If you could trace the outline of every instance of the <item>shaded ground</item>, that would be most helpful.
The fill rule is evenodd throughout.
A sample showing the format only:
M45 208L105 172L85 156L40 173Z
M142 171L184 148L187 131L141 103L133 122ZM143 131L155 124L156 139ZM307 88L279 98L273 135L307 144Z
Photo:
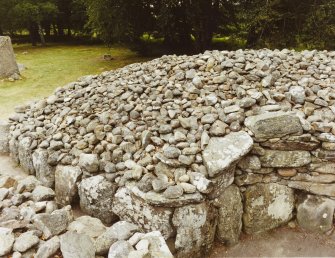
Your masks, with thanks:
M333 236L320 235L307 233L299 229L292 229L284 227L263 234L251 236L243 236L239 244L233 247L227 248L219 244L216 244L209 258L234 257L335 257L335 237Z
M14 46L14 50L18 63L24 64L27 68L22 74L23 79L15 82L3 81L0 80L0 120L9 116L13 111L15 106L22 104L28 101L40 99L51 94L55 89L75 80L79 77L91 74L98 74L104 71L116 69L132 63L145 61L149 58L143 58L126 48L118 46L111 47L111 50L104 46L89 46L67 45L50 45L46 47L32 47L29 45ZM103 60L103 54L112 54L115 60L109 61Z
M228 248L218 243L216 243L211 254L207 258L238 257L335 257L335 237L333 233L331 236L310 234L298 229L292 229L284 227L263 234L255 235L242 236L240 243L233 247ZM7 175L23 177L27 175L19 168L21 167L16 166L8 156L0 156L0 175ZM79 206L73 207L74 216L78 217L83 215Z

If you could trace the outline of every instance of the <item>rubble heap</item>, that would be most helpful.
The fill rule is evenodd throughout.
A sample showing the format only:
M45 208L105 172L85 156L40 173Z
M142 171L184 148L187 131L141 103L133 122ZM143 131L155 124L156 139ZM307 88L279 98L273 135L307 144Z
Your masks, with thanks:
M297 218L299 225L310 230L326 232L332 229L335 189L335 52L319 51L263 50L214 51L192 56L165 56L146 63L130 65L120 69L93 76L87 76L56 90L49 98L31 104L18 107L7 126L10 141L4 146L27 173L35 175L44 185L55 189L57 203L64 206L76 202L78 195L81 207L86 213L99 218L106 224L120 219L135 223L146 231L159 230L166 239L175 238L176 255L180 257L187 255L202 255L210 248L216 233L219 240L229 244L237 243L242 228L247 233L255 233L271 229L287 223L293 218Z

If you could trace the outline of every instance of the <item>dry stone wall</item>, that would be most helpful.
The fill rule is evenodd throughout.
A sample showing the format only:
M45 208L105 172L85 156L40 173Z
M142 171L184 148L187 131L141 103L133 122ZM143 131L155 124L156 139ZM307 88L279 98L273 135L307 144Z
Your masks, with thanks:
M242 231L251 234L273 229L295 219L302 228L315 232L327 232L333 229L335 182L335 52L276 50L213 51L193 56L165 56L146 63L130 65L118 70L81 78L77 81L57 90L49 98L16 108L17 113L10 118L9 148L13 159L20 163L27 173L36 175L39 180L49 186L55 185L56 200L60 206L79 202L83 210L109 224L119 219L136 224L144 231L160 231L164 239L174 239L174 254L178 257L194 256L204 258L215 238L229 245L236 244Z

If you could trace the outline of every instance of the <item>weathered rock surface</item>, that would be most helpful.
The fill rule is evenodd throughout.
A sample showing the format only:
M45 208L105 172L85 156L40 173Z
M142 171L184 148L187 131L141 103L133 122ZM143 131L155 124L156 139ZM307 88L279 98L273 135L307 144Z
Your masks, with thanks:
M128 257L129 253L134 250L130 243L124 240L120 240L111 245L108 254L108 258L109 258Z
M32 155L33 166L34 166L36 173L36 177L44 186L49 187L54 187L55 181L55 167L49 165L48 162L48 154L46 150L42 149L36 149Z
M0 155L9 153L9 138L10 124L7 122L0 120Z
M86 213L90 215L101 219L104 223L109 224L114 221L117 220L117 216L113 213L112 208L112 201L114 196L117 189L117 185L113 184L108 181L102 176L98 175L82 180L78 187L79 191L80 205L81 209Z
M174 231L172 226L170 222L173 214L173 210L171 208L155 207L148 204L142 199L138 197L131 193L131 191L126 188L120 188L116 193L113 201L112 208L113 212L122 220L130 222L135 224L141 227L145 231L160 231L166 240L172 235Z
M56 199L57 203L64 206L67 205L71 204L77 197L78 199L78 190L77 183L80 179L82 172L79 167L65 166L57 166L55 173L55 189Z
M324 197L312 195L307 194L302 196L299 201L297 205L297 219L299 226L306 230L316 233L325 233L329 231L333 228L333 220L335 205L335 201Z
M218 220L217 225L216 236L218 240L228 245L234 245L238 243L239 239L242 229L242 223L243 205L241 195L239 188L235 185L231 185L223 192L221 196L214 200L214 204L218 209Z
M80 234L85 234L94 239L98 237L106 231L106 227L103 224L99 219L88 216L82 216L76 219L68 225L67 230L76 232Z
M288 135L302 134L303 130L298 117L294 115L289 114L282 112L271 112L265 113L260 115L248 117L245 121L245 125L254 133L255 137L269 139L282 137Z
M12 234L12 229L4 228L1 227L0 230L0 256L4 256L10 253L12 249L15 239L13 232Z
M208 251L211 247L215 236L215 231L217 223L217 212L215 208L205 203L200 204L184 206L175 210L172 220L173 224L177 229L177 233L176 238L175 245L177 252L176 257L204 257Z
M121 221L116 223L109 228L102 234L96 239L94 244L95 246L96 254L103 255L107 254L112 244L120 240L127 240L136 232L140 230L140 229L137 225L125 221Z
M40 240L39 239L35 234L34 236L34 232L30 231L29 231L22 234L17 238L16 239L13 248L14 251L22 252L21 253L26 251L35 246L39 243Z
M266 150L263 156L260 157L261 162L262 166L267 167L272 167L276 168L285 167L300 167L306 165L308 165L311 161L311 154L307 151L282 151L270 150Z
M292 217L292 213L294 206L294 194L292 189L285 186L273 183L268 184L258 184L249 186L244 194L245 201L243 218L244 230L248 233L260 233L277 227L289 221Z
M69 231L61 236L60 239L60 247L62 254L63 258L95 258L95 251L93 243L90 237L84 234L77 234L79 233Z
M0 36L0 78L4 78L9 77L16 73L17 74L19 74L19 71L18 66L16 62L14 53L10 37L4 36Z
M253 140L247 133L243 132L238 132L236 133L232 133L222 138L211 138L208 145L204 151L203 154L204 163L207 168L209 176L212 177L224 172L226 170L233 164L240 159L245 155L251 150L253 144Z
M35 256L37 258L47 258L51 257L59 250L60 246L60 240L58 236L56 236L52 238L40 245L37 252Z

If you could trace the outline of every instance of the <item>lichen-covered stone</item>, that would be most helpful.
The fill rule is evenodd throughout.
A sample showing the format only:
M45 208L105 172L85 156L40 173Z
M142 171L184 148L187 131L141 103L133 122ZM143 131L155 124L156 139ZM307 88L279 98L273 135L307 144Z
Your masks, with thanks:
M242 222L243 206L241 194L239 188L235 185L231 185L216 199L212 202L218 209L218 218L216 234L217 239L227 245L234 245L238 243L239 239L242 229Z
M9 131L10 127L9 123L4 121L0 120L0 155L3 154L8 154L9 152Z
M267 167L279 168L286 167L299 167L307 165L312 162L311 161L311 154L307 151L284 151L270 150L266 150L264 154L260 158L262 166Z
M42 149L38 149L33 152L32 157L33 165L36 172L36 177L42 184L43 185L47 187L54 187L55 181L55 167L48 164L48 154L46 150Z
M117 216L113 213L112 208L112 201L115 193L117 189L117 185L113 184L108 181L102 176L98 175L82 180L78 188L81 209L86 213L97 218L101 219L104 223L109 224L114 221L117 220Z
M174 212L172 220L173 224L177 229L177 233L176 238L175 245L177 253L176 257L205 257L205 256L212 246L214 239L217 222L217 211L214 207L209 205L205 203L190 205L178 208Z
M232 133L224 137L220 138L215 137L210 139L209 143L203 153L203 157L204 163L207 168L209 176L212 177L224 172L227 169L235 162L239 160L251 150L253 144L253 140L247 133L243 132L235 132L237 133Z
M131 191L125 187L119 188L114 197L112 205L112 211L121 219L138 225L147 232L157 230L161 232L165 239L167 239L173 235L174 230L170 222L173 214L173 209L169 208L157 207L147 204L146 201L139 197L134 195Z
M303 130L299 118L295 115L282 112L271 112L265 113L260 115L248 117L245 121L245 125L254 133L255 137L269 139L273 138L277 138L292 134L302 134Z
M308 231L316 233L325 233L329 231L333 228L333 220L335 205L335 201L325 197L312 195L307 194L300 197L297 206L297 219L299 226Z
M20 164L22 168L25 172L29 174L34 175L35 171L33 164L32 157L32 152L30 148L30 147L32 143L32 139L30 137L26 137L22 139L21 139L18 144L18 156Z
M57 203L64 206L67 205L71 204L72 202L78 198L78 190L77 183L80 179L82 174L82 172L79 167L65 166L58 166L56 167L55 176L55 189L56 199Z
M248 187L244 194L245 201L243 219L244 229L246 233L260 233L280 226L288 222L292 217L292 213L294 206L294 193L292 189L288 187L274 183L267 184L257 184Z
M310 182L293 181L289 181L288 183L287 181L287 185L292 188L301 190L314 194L318 195L322 195L331 197L335 197L335 184L316 183Z
M63 234L60 238L60 247L62 255L65 258L95 258L95 251L94 247L93 242L89 236L83 234L79 234L75 232L68 231L67 233Z

